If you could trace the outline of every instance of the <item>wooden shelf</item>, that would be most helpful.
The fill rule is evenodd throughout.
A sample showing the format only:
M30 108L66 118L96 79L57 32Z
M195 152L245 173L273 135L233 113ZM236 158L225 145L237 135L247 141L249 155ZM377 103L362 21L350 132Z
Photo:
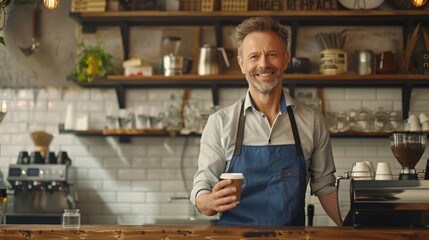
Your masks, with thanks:
M108 129L110 130L102 129L95 130L97 129L82 131L64 130L60 128L60 134L74 134L78 136L84 136L105 137L109 136L124 137L161 137L199 137L202 135L197 133L185 134L181 134L178 132L169 132L165 130L162 131L157 129L156 130L146 129ZM348 131L344 132L338 132L336 133L330 132L331 138L350 138L367 137L382 138L386 138L390 136L390 132L361 132Z
M231 20L240 21L244 18L256 16L269 16L284 20L291 20L310 21L316 18L341 18L345 20L344 18L371 18L375 17L386 22L393 19L403 19L412 17L418 19L429 21L423 18L429 16L428 10L333 10L331 11L257 11L235 12L215 11L211 12L193 11L112 11L93 13L71 13L72 17L81 22L100 22L127 21L134 24L141 23L147 23L147 21L156 21L160 23L172 18L179 18L185 21L192 20L199 20L194 24L199 25L208 20L216 20L229 21Z
M63 126L61 123L59 126L59 134L73 134L79 136L91 136L95 137L99 136L104 137L110 136L119 137L131 137L135 136L150 137L176 137L174 136L181 137L190 137L201 136L201 134L194 133L186 134L182 134L176 131L168 131L164 129L102 129L80 130L64 130Z
M202 86L209 87L215 85L224 86L247 86L247 82L242 74L225 74L223 75L186 75L168 76L158 75L138 77L129 77L122 75L110 75L105 78L100 78L96 79L91 83L76 83L83 87L113 87L119 85L124 87L128 86L137 87L135 86L150 87L189 87ZM412 75L400 74L378 75L350 75L352 74L336 75L304 74L284 74L284 85L287 86L292 84L296 86L305 86L322 87L332 85L343 87L346 86L373 86L396 87L409 84L422 87L429 87L429 76L420 74Z

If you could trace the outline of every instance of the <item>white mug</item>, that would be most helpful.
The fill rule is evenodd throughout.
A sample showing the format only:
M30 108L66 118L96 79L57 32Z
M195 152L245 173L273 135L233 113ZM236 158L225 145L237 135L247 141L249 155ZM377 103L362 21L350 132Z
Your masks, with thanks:
M405 127L403 128L407 131L422 131L421 126L419 122L419 120L417 116L413 114L409 115L409 118L404 121Z
M429 121L429 114L425 113L420 113L419 116L419 122L422 124L425 122Z
M426 121L422 123L422 130L425 131L429 131L429 121Z

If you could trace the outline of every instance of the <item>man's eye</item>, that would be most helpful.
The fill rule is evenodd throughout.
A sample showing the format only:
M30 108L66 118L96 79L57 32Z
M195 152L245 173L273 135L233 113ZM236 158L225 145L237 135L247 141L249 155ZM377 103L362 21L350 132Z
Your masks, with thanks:
M276 53L273 53L269 54L270 59L271 58L273 58L277 57L277 54Z
M248 58L251 59L256 59L258 57L256 55L252 55Z

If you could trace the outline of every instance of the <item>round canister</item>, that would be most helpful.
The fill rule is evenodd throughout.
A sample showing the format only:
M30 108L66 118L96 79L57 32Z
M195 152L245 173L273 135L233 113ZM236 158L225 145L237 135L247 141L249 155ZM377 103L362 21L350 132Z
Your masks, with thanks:
M363 50L358 52L358 74L362 75L373 74L375 73L375 66L374 53L370 50Z
M171 54L167 55L164 55L163 60L164 74L165 76L182 75L184 59L183 56L178 56Z
M320 56L320 73L323 74L329 75L342 74L347 73L347 54L344 50L340 49L326 49L321 51Z

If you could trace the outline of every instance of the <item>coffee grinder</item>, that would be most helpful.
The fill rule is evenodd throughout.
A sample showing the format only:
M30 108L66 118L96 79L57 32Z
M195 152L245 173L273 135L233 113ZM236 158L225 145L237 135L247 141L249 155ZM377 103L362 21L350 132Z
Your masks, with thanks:
M399 180L418 180L418 176L415 167L418 162L422 156L425 150L426 144L426 137L425 133L421 132L395 132L390 135L391 149L393 154L402 167L402 169L399 176Z

